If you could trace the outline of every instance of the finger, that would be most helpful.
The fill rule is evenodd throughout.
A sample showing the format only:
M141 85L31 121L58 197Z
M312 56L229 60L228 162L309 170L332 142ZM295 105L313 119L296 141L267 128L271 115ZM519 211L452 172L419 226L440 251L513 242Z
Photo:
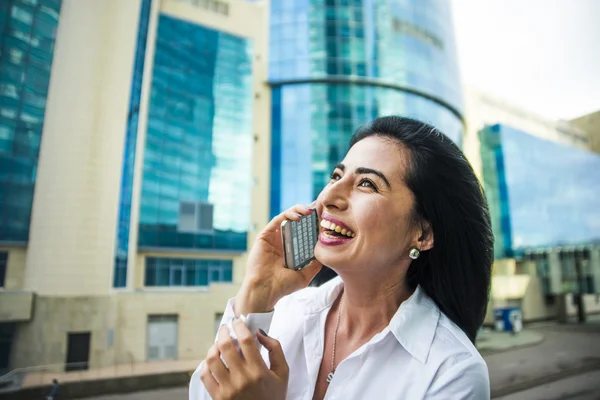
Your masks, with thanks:
M307 216L313 213L314 209L308 206L304 205L295 205L289 209L284 212L284 214L287 219L291 219L296 221L300 219L305 216Z
M270 364L270 368L279 378L287 380L289 376L289 367L285 358L280 342L270 337L263 331L259 330L257 334L257 338L260 343L267 349L269 353Z
M217 342L217 346L227 366L231 372L239 371L240 366L243 361L239 352L233 339L230 335L227 325L222 325L218 332Z
M237 320L233 322L233 327L237 337L245 360L255 366L261 366L266 367L266 365L260 354L258 346L251 332L241 320Z
M289 219L297 221L306 215L310 215L313 211L310 207L303 205L296 205L281 213L272 219L266 227L266 230L278 230L281 224L285 219Z
M206 389L212 398L218 398L219 386L217 381L211 372L206 362L202 366L200 370L200 379Z
M216 380L218 382L222 384L228 382L230 378L230 374L229 371L221 359L219 350L215 344L209 350L206 357L205 364L207 368L212 374Z

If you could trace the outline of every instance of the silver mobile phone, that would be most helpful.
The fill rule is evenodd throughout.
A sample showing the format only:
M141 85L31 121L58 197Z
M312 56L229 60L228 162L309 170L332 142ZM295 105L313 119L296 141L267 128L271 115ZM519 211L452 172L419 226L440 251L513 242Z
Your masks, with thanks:
M281 225L282 239L284 254L284 267L295 270L300 270L307 266L314 258L314 249L318 241L319 227L319 219L316 211L313 211L310 215L302 217L301 221L284 220Z

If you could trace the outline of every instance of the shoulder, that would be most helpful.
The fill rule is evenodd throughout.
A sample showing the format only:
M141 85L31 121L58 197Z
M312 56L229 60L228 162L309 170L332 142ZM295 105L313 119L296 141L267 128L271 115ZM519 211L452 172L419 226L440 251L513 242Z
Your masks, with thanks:
M482 399L489 398L490 394L488 369L485 361L463 331L441 312L440 317L430 351L428 362L436 366L436 371L427 395L439 394L449 398Z
M483 360L475 346L469 339L465 333L451 320L442 312L440 312L440 317L437 325L431 350L432 356L438 355L443 357L447 356L458 361L464 359L471 358Z

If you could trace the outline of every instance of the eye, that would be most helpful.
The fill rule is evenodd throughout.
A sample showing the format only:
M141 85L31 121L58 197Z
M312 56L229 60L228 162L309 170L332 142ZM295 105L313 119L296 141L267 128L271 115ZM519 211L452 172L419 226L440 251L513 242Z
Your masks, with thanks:
M341 177L340 174L335 171L330 175L330 179L333 181L337 181L342 178Z
M362 179L364 180L361 180L358 186L361 187L369 188L374 190L377 191L377 188L373 182L367 179Z

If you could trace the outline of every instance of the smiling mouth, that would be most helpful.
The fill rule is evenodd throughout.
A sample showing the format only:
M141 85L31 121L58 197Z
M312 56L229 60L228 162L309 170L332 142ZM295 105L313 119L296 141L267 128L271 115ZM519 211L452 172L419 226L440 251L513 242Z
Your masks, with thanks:
M333 239L341 239L339 238L348 239L353 238L357 235L354 232L344 227L342 227L330 221L323 219L319 225L323 228L322 233L325 237Z

